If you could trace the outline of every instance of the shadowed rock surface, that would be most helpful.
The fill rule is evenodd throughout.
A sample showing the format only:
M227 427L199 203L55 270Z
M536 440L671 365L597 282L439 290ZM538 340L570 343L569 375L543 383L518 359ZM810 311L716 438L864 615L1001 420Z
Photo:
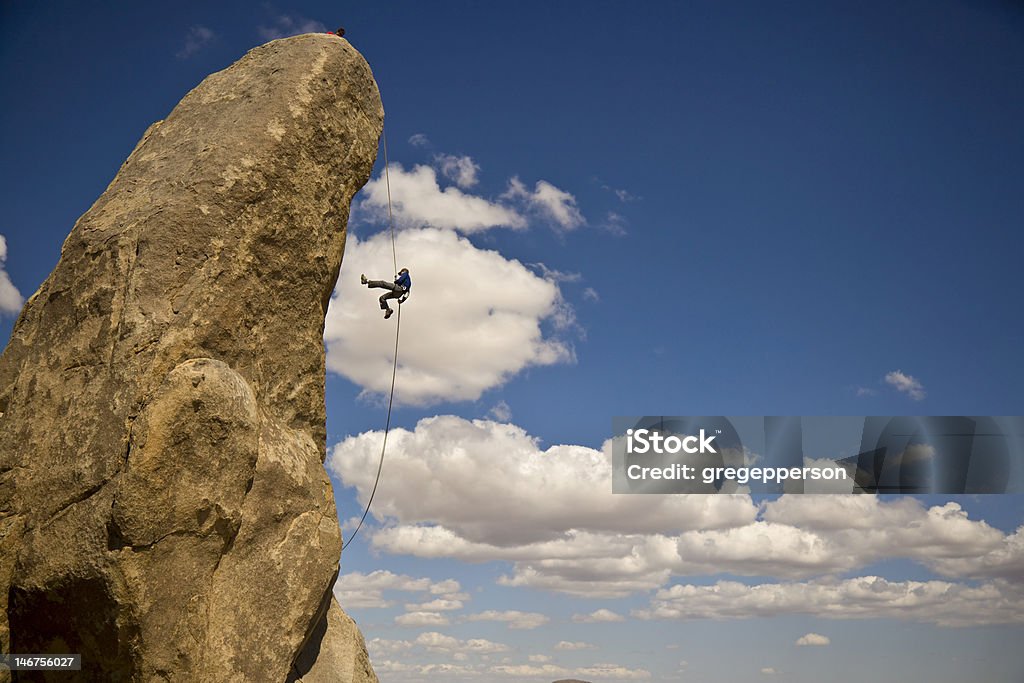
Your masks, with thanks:
M370 176L384 119L378 90L366 62L343 38L312 34L267 43L199 85L162 121L151 126L102 196L76 223L49 278L25 305L0 364L0 652L81 652L84 680L284 681L298 671L313 680L376 681L356 627L330 598L342 546L331 486L322 464L325 454L324 357L322 338L325 310L341 264L350 200Z

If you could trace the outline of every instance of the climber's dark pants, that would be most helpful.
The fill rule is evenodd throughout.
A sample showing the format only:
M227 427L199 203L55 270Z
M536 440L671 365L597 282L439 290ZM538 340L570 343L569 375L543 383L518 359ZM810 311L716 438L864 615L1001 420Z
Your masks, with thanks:
M369 288L380 288L392 290L379 297L380 306L382 310L386 310L390 308L387 302L388 299L398 299L406 292L400 285L390 282L379 280L370 280L365 284Z

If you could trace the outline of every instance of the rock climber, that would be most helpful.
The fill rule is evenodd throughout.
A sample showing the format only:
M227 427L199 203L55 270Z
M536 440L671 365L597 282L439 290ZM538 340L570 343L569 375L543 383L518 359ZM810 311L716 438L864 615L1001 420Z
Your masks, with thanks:
M402 268L396 276L393 283L382 280L368 280L364 274L360 275L361 283L369 288L380 288L390 290L379 297L380 306L385 312L384 318L387 319L394 313L389 305L387 300L392 298L397 299L399 304L403 303L408 299L411 288L411 280L408 268Z

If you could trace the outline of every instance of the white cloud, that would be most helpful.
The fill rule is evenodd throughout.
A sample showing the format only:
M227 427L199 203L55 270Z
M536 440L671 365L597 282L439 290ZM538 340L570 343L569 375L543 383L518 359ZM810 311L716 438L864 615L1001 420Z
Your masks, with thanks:
M760 673L764 675L774 675L778 672L774 668L770 667L765 667L760 669Z
M487 621L505 622L510 629L529 630L537 628L549 622L549 618L545 615L533 612L523 612L515 610L498 611L493 609L479 613L466 615L465 620L470 622Z
M554 324L564 316L566 305L556 284L539 277L517 261L505 259L498 252L479 249L449 230L429 229L408 229L397 234L397 250L403 259L399 267L409 267L413 284L411 297L402 310L402 339L396 387L396 403L422 405L444 401L475 400L485 391L498 386L526 368L574 361L572 346L559 338L545 335L542 326L547 320ZM350 235L338 287L328 312L325 333L328 369L349 378L369 393L385 393L390 387L396 319L384 323L376 300L380 292L360 287L358 274L365 273L372 279L387 279L393 268L390 234L379 233L364 241Z
M899 391L906 394L915 401L919 401L925 398L926 393L922 384L915 378L902 372L901 370L896 370L886 374L884 380Z
M492 666L487 672L517 678L534 678L543 677L547 678L573 676L618 680L645 680L651 677L650 671L642 669L631 669L614 664L601 664L574 669L549 664L504 664Z
M463 601L458 599L442 598L438 598L424 603L407 603L405 606L406 611L412 612L417 611L426 611L435 612L452 611L462 609L464 605Z
M947 576L976 578L995 577L1005 578L1018 583L1024 582L1024 525L1013 534L1005 536L990 550L971 556L936 558L929 563L932 568L939 573Z
M604 230L614 236L618 237L622 237L628 234L628 221L621 215L616 212L609 211L604 222L600 225Z
M610 552L606 540L578 530L608 531L623 535L683 528L714 528L751 522L757 511L747 496L653 496L612 494L610 453L581 446L557 445L545 449L519 426L483 420L470 421L454 416L437 416L421 420L412 431L393 428L390 435L389 476L380 482L372 512L380 519L395 518L400 525L377 533L375 544L386 549L419 545L422 556L464 556L481 551L480 560L503 558L502 549L523 553L523 557L550 557L553 552L569 558L604 557ZM369 495L375 470L369 467L379 456L380 432L369 432L346 439L334 447L326 464L348 485L357 487L361 498ZM557 544L574 538L583 543L575 549ZM445 496L422 496L422 490L445 490ZM623 541L617 541L611 552L623 551ZM436 527L409 526L422 522L436 523ZM584 548L592 542L600 542L604 547Z
M186 59L200 50L208 44L214 39L215 35L213 31L207 27L200 25L196 25L191 27L187 33L183 47L175 56L179 59Z
M489 673L519 678L527 677L530 678L541 677L550 678L556 676L562 676L569 675L571 670L558 666L550 664L537 665L531 664L503 664L493 666L489 669Z
M324 33L328 30L326 26L318 21L286 15L279 15L273 25L268 27L264 26L259 27L258 33L265 40L272 40L307 33Z
M434 680L450 680L454 678L469 678L473 680L524 679L545 678L549 681L554 678L582 678L614 681L635 680L648 680L651 676L650 672L641 668L633 669L612 663L598 663L572 668L552 664L550 656L542 654L527 655L527 662L516 662L512 657L500 655L513 651L508 645L483 639L460 639L434 631L428 631L411 640L386 640L374 638L367 643L376 672L389 680L413 681ZM555 649L572 650L590 649L594 647L584 643L563 643L568 646ZM459 664L417 661L417 659L447 657ZM496 663L492 663L497 655L501 656Z
M392 640L375 637L367 641L367 647L374 660L384 656L407 651L414 647L412 642L405 640Z
M509 422L512 417L512 412L510 406L503 400L501 400L488 411L489 416L500 422Z
M6 238L0 234L0 314L4 313L17 314L21 311L24 301L23 297L14 285L4 267L7 256L7 247Z
M480 166L474 162L472 158L466 155L460 156L448 154L437 154L434 158L435 162L445 177L454 182L462 189L468 189L479 183L477 175L480 170Z
M413 146L418 147L422 147L429 146L430 142L428 138L425 134L419 133L411 135L408 139L408 143Z
M589 614L577 614L572 617L573 621L579 623L601 623L620 622L625 620L625 617L611 610L603 608L595 611Z
M548 220L553 222L562 230L569 231L584 225L585 221L577 206L576 197L544 180L537 181L531 193L517 176L509 180L509 187L501 197L512 200L519 200Z
M512 574L499 577L498 585L513 587L524 587L559 592L589 598L621 598L633 593L650 591L665 584L673 572L665 566L670 558L651 554L643 538L627 538L613 544L627 553L635 549L635 554L622 557L592 557L597 551L599 541L611 539L601 535L591 535L589 550L592 556L581 560L554 559L531 562L516 562ZM577 551L570 542L566 542L566 550Z
M765 505L761 520L742 527L720 530L685 532L678 537L679 562L672 565L673 572L679 574L717 573L723 571L744 575L766 575L796 578L855 569L880 560L899 557L912 559L931 567L942 558L969 558L998 548L1005 535L984 522L970 520L959 504L952 502L926 509L918 501L908 498L886 503L874 496L808 495L786 495Z
M559 641L554 647L555 650L568 651L573 651L589 649L593 649L597 647L592 644L580 641Z
M584 300L590 301L595 303L600 301L600 297L598 293L595 289L591 287L586 287L583 292L583 296Z
M449 625L449 618L443 614L435 612L410 612L397 616L394 621L397 625L408 627L440 626Z
M831 644L830 639L826 636L814 633L809 633L798 638L795 644L798 646L826 646Z
M539 678L581 678L610 680L646 680L652 676L646 669L632 669L612 663L599 663L573 668L552 664L550 656L542 654L527 655L527 662L518 662L505 654L513 651L508 645L483 639L460 639L434 631L421 633L415 640L383 640L375 637L367 643L377 674L396 681L450 680L454 678L470 678L474 680L534 679ZM594 647L584 643L563 643L568 646L555 649L570 650L590 649ZM420 661L424 659L437 659L440 655L459 663Z
M452 579L436 581L426 578L416 578L405 575L398 575L386 570L377 570L368 574L355 572L339 575L334 587L334 595L345 609L372 608L385 608L393 605L394 601L385 599L383 591L395 591L419 593L440 596L439 600L462 601L469 598L461 590L459 583ZM440 611L425 609L419 611Z
M478 678L479 673L476 668L467 666L444 663L413 664L386 659L372 662L374 670L378 675L388 674L387 680L396 680L395 675L401 680L418 681L423 681L424 677L428 680L446 680L454 676Z
M732 574L800 579L855 570L886 559L907 558L949 577L1019 577L1024 571L1024 533L1009 536L980 520L972 520L955 501L927 508L914 498L887 500L872 496L786 495L755 508L748 496L668 496L612 495L610 489L611 467L608 452L568 444L544 448L517 425L440 416L419 421L414 430L393 429L389 442L395 446L388 464L392 475L380 483L373 515L390 523L372 536L373 547L384 552L471 562L512 561L511 572L499 578L499 585L543 589L593 597L618 597L663 586L672 575ZM381 435L375 431L347 439L332 450L328 466L365 501L372 486ZM445 490L446 496L422 496L422 490Z
M627 203L636 201L640 198L625 189L615 188L606 184L602 184L602 189L611 193L622 203Z
M891 581L875 576L864 576L842 581L824 581L804 583L770 583L748 585L733 581L721 581L712 585L675 585L657 592L648 609L638 610L632 614L641 619L711 619L773 617L785 615L805 615L836 619L884 618L937 624L944 626L970 626L990 624L1024 623L1024 587L999 580L976 586L939 581Z
M389 438L389 475L379 485L373 515L387 526L371 535L373 549L389 553L472 562L507 561L511 569L497 580L500 585L548 590L592 597L619 597L664 586L673 576L704 575L769 576L793 580L832 576L891 559L907 559L949 578L1021 580L1024 575L1024 529L1010 535L970 516L956 501L927 507L917 499L843 495L785 495L756 507L748 496L672 496L612 495L610 451L570 445L543 446L517 425L444 416L422 419L412 430L394 429ZM372 486L381 433L373 432L347 438L332 450L327 465L365 501ZM879 591L880 597L893 600L892 613L906 598L898 590ZM953 593L966 587L949 582ZM446 495L422 495L437 490Z
M568 283L579 282L582 278L582 274L577 272L565 272L550 268L545 264L541 262L531 263L530 266L538 270L541 276L546 280L556 283Z
M429 650L450 653L479 654L487 654L510 651L509 646L483 639L474 639L462 640L436 632L427 632L419 635L414 642L415 645L421 646Z
M596 678L603 678L619 680L645 680L651 678L651 673L644 669L631 669L614 664L606 663L602 663L594 665L575 669L574 675Z
M865 387L858 387L854 390L857 397L863 397L876 395L877 392L873 389Z
M397 225L404 227L431 227L455 229L465 233L473 233L496 227L523 228L527 226L526 219L511 207L464 192L456 187L440 188L435 170L429 166L417 165L408 172L399 164L391 162L387 179L383 171L362 189L359 207L367 212L370 219L383 224L387 222L388 195L386 186L390 183L392 212Z

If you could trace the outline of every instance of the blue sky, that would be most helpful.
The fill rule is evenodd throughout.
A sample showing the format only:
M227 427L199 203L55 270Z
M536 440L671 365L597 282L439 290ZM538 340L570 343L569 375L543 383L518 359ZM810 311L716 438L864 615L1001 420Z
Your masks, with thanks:
M1024 509L1018 496L829 499L622 500L601 480L601 452L615 414L1021 415L1024 192L1024 9L1006 0L897 3L472 3L179 3L172 12L149 4L7 3L0 5L2 223L0 337L8 338L19 303L45 280L72 225L104 189L145 129L205 77L269 38L344 25L373 70L382 91L399 227L399 260L412 271L415 294L403 311L403 349L392 445L370 524L343 557L339 598L364 629L382 680L710 680L860 681L866 652L878 653L870 667L903 681L1020 680L1024 593ZM382 158L349 223L350 243L327 329L329 466L343 523L360 514L376 469L392 328L358 284L358 273L389 277L392 259L381 222ZM823 635L828 645L796 645L807 634Z

